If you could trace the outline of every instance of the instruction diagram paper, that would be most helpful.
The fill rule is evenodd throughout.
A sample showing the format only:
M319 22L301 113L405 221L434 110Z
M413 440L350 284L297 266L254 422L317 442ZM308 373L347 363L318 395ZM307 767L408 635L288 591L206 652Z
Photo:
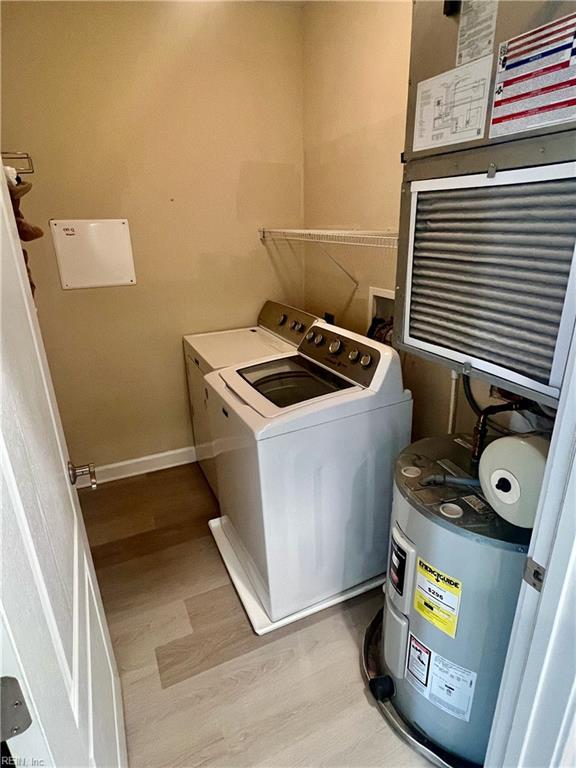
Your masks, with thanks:
M460 11L460 15L456 61L456 67L492 53L495 40L495 32L498 9L498 0L463 0Z
M489 55L419 83L417 93L413 147L413 151L417 151L481 139L484 135L493 56Z
M550 125L576 120L576 12L500 44L489 132L490 138L512 134Z

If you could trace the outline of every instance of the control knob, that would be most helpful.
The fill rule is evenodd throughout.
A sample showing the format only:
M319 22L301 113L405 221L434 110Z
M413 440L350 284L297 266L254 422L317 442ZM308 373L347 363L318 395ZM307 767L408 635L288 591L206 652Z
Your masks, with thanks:
M328 349L331 354L337 354L341 351L342 347L342 342L338 339L334 339L330 344Z
M364 369L369 368L372 362L372 358L370 354L365 354L361 357L360 362L360 364Z
M303 332L304 328L304 326L301 322L297 321L295 326L295 330L300 333Z
M306 335L305 337L307 342L311 344L314 339L315 333L313 330L310 330Z
M324 338L322 334L317 334L314 339L314 342L316 346L319 346L323 344L324 342Z
M298 325L298 322L295 320L291 322L290 327L292 330L296 330Z
M352 349L349 353L348 357L351 362L354 363L358 361L360 353L358 349Z
M283 314L280 315L278 319L278 325L280 326L285 324L287 319L287 315L283 313Z

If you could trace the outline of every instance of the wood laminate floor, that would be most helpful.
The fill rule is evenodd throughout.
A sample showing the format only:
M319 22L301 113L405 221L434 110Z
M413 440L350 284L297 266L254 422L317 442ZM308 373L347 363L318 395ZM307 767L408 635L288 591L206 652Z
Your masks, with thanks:
M81 490L80 498L122 682L130 767L137 768L216 766L223 768L362 767L419 768L428 765L393 734L366 694L360 668L359 655L363 630L378 608L381 598L379 591L348 601L263 637L254 635L206 525L219 508L197 465L187 465L102 485L97 491Z

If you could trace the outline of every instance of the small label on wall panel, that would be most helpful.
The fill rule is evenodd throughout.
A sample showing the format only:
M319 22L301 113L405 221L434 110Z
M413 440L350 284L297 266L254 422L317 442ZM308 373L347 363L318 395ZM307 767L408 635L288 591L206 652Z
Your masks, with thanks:
M406 679L416 690L435 706L460 720L469 721L474 696L477 674L473 671L460 666L436 653L412 634L410 634L406 661Z
M461 5L457 48L456 67L492 53L495 40L495 31L498 8L498 0L463 0Z
M576 120L576 12L504 42L500 43L489 134L490 138L513 134L560 123Z
M453 638L456 636L457 625L462 591L462 584L460 580L444 573L418 556L417 565L417 575L416 588L414 594L414 608L424 618L441 631Z
M413 150L417 151L476 140L484 137L493 56L489 55L419 83L417 89L413 146Z

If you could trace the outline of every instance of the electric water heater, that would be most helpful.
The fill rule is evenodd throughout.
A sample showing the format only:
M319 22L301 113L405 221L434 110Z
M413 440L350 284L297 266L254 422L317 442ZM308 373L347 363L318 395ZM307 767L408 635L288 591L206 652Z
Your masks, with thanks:
M402 719L415 731L455 756L481 765L484 760L524 567L530 531L508 523L493 511L474 482L467 436L452 435L422 440L410 445L399 457L396 468L388 576L386 587L381 651L383 672L393 680L393 694L390 702ZM437 484L428 484L426 478L435 477Z

